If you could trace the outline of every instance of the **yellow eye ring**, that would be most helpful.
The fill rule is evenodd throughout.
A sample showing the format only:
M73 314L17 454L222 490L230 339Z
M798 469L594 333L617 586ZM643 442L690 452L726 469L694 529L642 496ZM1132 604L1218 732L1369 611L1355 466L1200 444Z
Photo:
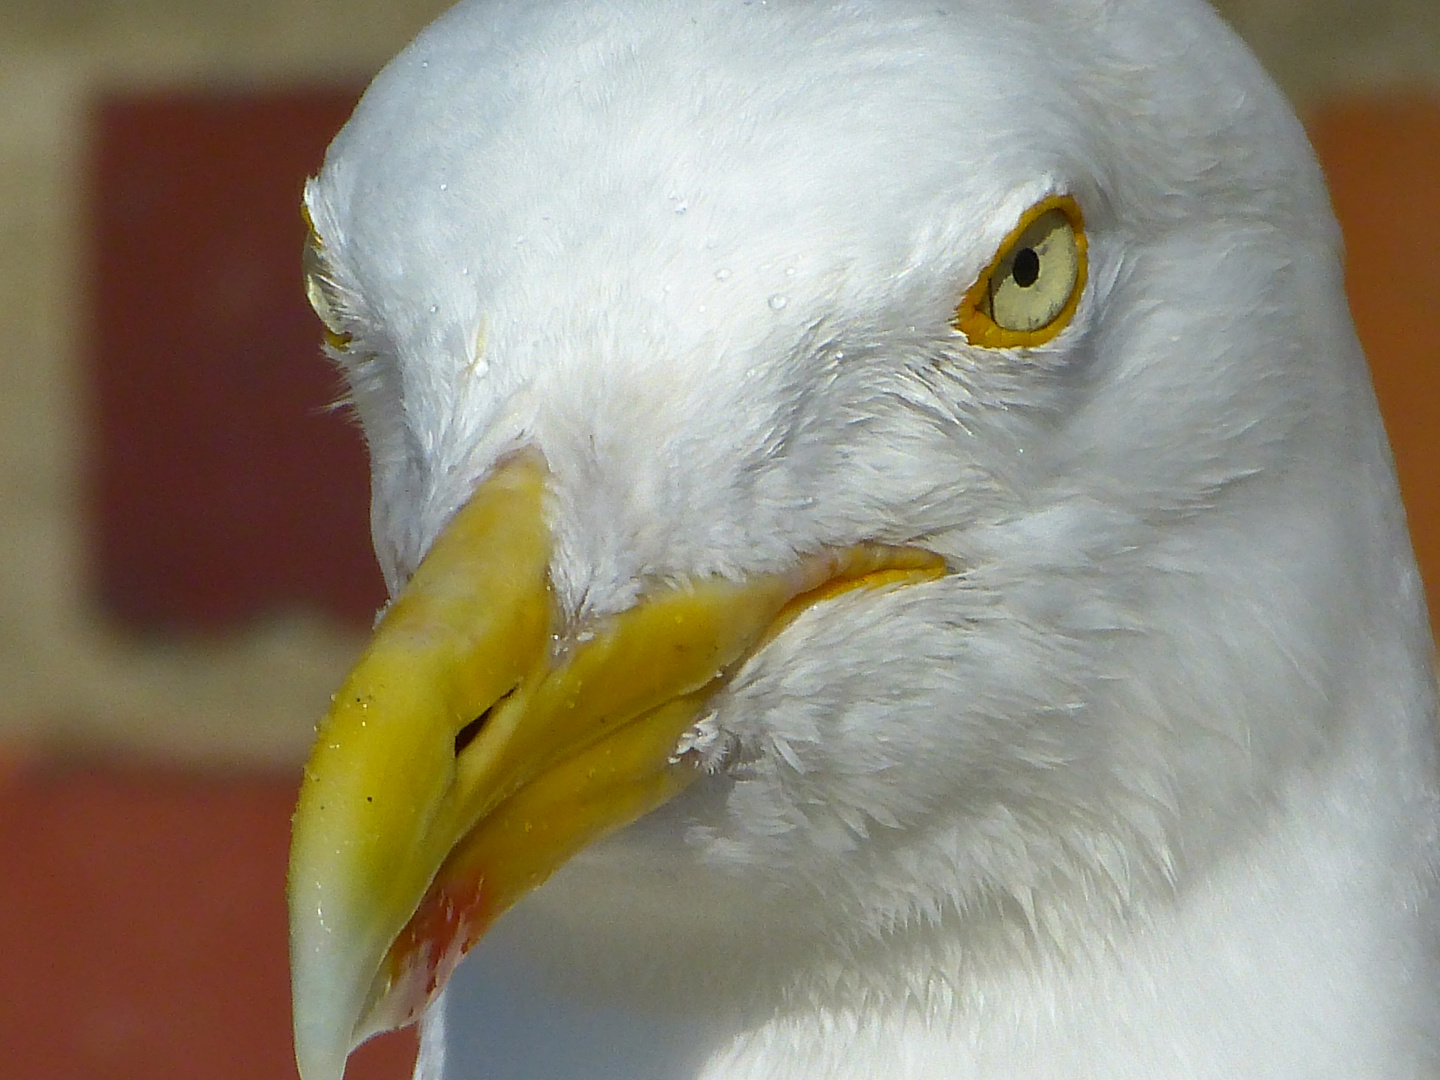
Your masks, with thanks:
M334 290L326 271L322 240L316 230L307 206L302 203L301 212L307 231L302 257L303 278L307 300L322 324L325 340L334 349L343 351L351 342L351 335L343 329Z
M972 345L988 348L1031 347L1051 341L1071 321L1087 279L1087 243L1079 204L1067 194L1048 197L1028 209L1001 244L995 257L965 294L957 308L954 325Z

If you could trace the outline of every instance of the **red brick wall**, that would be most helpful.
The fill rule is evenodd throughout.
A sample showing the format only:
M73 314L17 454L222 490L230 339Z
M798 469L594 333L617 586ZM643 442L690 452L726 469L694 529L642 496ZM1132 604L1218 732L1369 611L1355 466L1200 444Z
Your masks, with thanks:
M1366 349L1394 452L1417 555L1426 580L1433 627L1440 628L1440 100L1412 99L1343 102L1316 113L1309 127L1329 180L1335 208L1345 232L1347 248L1347 288L1356 325Z
M23 1080L294 1080L284 890L290 815L297 785L291 780L79 766L0 771L0 957L4 958L4 989L0 993L0 1075ZM404 1033L376 1040L352 1060L347 1080L408 1080L415 1050L413 1035Z
M92 231L92 552L96 588L108 610L132 626L148 629L215 630L277 611L309 606L367 625L384 594L368 541L368 477L359 433L341 413L326 410L340 384L319 351L318 325L303 300L299 264L304 232L299 210L303 181L318 168L328 141L355 105L355 90L111 98L96 111L91 195Z

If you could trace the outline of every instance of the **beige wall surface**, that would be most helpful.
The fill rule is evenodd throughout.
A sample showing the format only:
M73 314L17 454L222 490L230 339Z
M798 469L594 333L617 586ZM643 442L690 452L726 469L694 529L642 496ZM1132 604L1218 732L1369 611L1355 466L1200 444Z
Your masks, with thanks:
M254 86L360 83L447 5L443 0L250 0L0 0L0 744L93 751L124 749L208 762L281 763L300 759L330 692L359 646L353 632L301 611L221 640L144 641L125 635L101 617L86 592L82 522L85 308L82 169L91 106L98 95L118 90L225 85Z
M210 762L289 763L298 760L311 738L311 725L359 644L353 633L301 612L217 641L145 641L126 636L99 616L84 589L80 493L85 438L82 351L86 333L82 254L82 163L90 105L100 93L120 89L214 85L296 85L362 81L446 5L437 0L0 0L0 744L136 750ZM1401 89L1440 96L1440 1L1425 0L1223 0L1218 5L1303 110L1334 99Z

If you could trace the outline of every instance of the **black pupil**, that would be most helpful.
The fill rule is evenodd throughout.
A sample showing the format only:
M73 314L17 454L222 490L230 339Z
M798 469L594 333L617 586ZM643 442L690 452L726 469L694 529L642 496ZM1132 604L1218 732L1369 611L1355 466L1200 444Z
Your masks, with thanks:
M1016 284L1024 289L1033 285L1038 279L1040 271L1040 260L1036 251L1032 248L1027 247L1022 249L1016 254L1012 266L1012 275Z

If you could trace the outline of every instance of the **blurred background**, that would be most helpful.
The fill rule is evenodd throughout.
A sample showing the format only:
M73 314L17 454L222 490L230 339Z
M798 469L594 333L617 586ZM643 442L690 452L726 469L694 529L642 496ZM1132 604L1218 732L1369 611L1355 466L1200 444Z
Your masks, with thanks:
M291 1077L283 883L289 811L314 722L358 648L383 591L369 554L365 460L357 432L327 405L337 391L299 287L299 191L371 74L448 3L426 0L0 0L0 1056L6 1076L50 1080ZM1434 610L1440 611L1440 104L1440 4L1430 0L1227 0L1218 5L1294 100L1325 165L1347 240L1352 306L1375 373ZM407 1077L414 1044L402 1035L369 1046L350 1073L358 1080Z

